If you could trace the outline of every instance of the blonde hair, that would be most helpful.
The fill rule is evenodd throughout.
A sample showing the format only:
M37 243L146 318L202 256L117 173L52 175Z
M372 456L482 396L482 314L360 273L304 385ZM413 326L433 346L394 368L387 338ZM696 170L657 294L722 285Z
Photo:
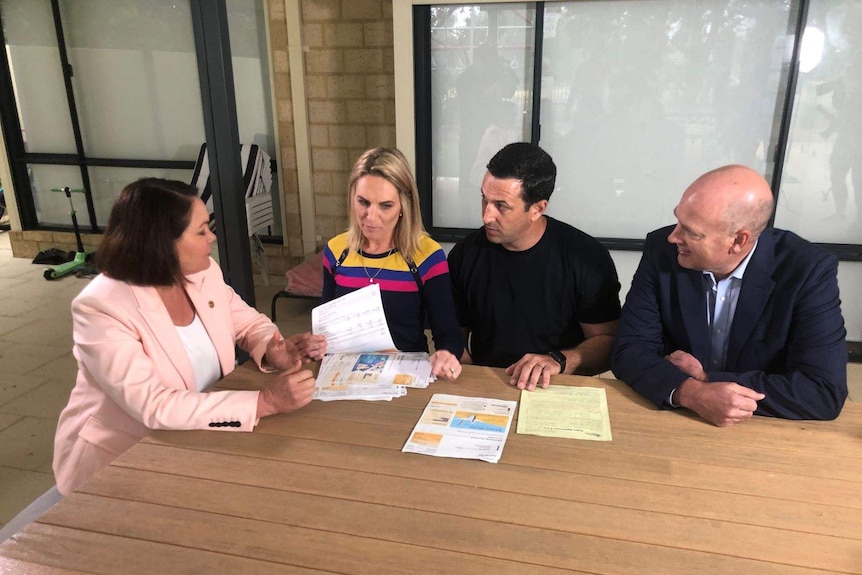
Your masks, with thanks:
M408 163L404 155L397 149L380 147L368 150L362 154L353 167L348 181L349 199L349 214L348 243L349 249L358 253L361 248L363 236L357 220L354 205L354 198L358 181L363 177L371 175L383 178L394 186L398 193L401 206L401 217L399 217L394 230L394 247L406 258L414 259L418 252L421 239L427 235L422 222L419 207L418 191Z

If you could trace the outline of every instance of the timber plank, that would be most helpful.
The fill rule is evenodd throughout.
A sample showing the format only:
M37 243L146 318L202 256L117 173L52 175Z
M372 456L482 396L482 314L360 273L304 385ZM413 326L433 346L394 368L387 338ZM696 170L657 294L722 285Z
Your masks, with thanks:
M241 573L245 575L319 575L327 572L271 562L254 560L214 551L205 551L179 546L170 541L161 543L117 536L109 533L78 530L35 522L16 537L13 544L1 548L4 555L12 560L38 566L42 570L22 571L21 574L41 575L85 573L104 575L150 575L154 573L177 575L198 575L202 573ZM6 574L5 567L0 562L0 573Z
M153 504L124 501L79 494L53 510L45 522L74 525L87 530L104 529L106 521L112 530L125 537L187 542L194 547L217 549L244 557L313 565L353 573L355 568L373 566L374 573L435 572L450 573L463 570L503 572L540 573L549 568L621 575L722 574L736 572L769 575L819 572L825 570L622 541L448 516L441 522L438 515L356 503L302 495L291 501L273 495L261 497L258 489L239 493L240 486L221 484L235 489L228 494L195 491L194 505L206 498L209 509L220 502L257 519ZM842 551L832 563L843 565L845 556ZM298 523L303 526L285 525L285 521Z
M77 493L56 506L40 520L44 523L100 533L112 533L124 538L176 545L277 564L286 564L346 574L400 575L407 573L447 574L471 571L508 575L522 575L526 573L541 575L558 575L574 571L515 561L484 557L471 553L454 553L443 550L333 532L299 528L285 524L185 509L99 497ZM261 501L260 508L278 504L276 499ZM251 505L252 501L233 502L243 506ZM192 499L199 500L206 494L196 493ZM99 552L91 549L86 551L88 556Z
M688 508L654 512L567 501L537 495L448 486L417 480L399 482L399 491L384 477L354 474L349 488L326 478L319 495L293 490L294 476L286 483L283 476L269 478L275 484L280 478L283 486L265 488L230 482L196 479L153 473L113 470L104 480L94 479L86 491L92 494L274 522L284 522L298 527L340 532L464 552L471 551L488 556L491 550L482 553L482 542L471 540L471 533L479 531L484 539L494 533L501 542L544 533L582 535L667 547L672 547L775 563L852 572L858 560L855 552L862 548L862 534L854 539L819 535L783 528L765 528L739 522L709 520L688 516ZM527 550L510 543L511 559L526 556ZM272 471L253 464L246 471L258 477ZM146 481L146 489L141 489L141 477Z
M354 445L284 436L202 432L158 432L148 437L147 442L199 450L252 456L286 461L309 462L324 466L343 467L348 461L362 469L388 469L385 473L396 476L405 473L431 474L456 466L465 473L496 474L509 466L528 468L530 476L538 476L548 470L582 473L596 476L681 486L696 487L722 492L764 496L796 501L820 503L862 509L862 491L856 482L786 473L771 472L769 483L764 481L764 471L674 460L640 455L596 452L580 457L574 457L570 451L550 447L539 450L522 446L515 442L507 443L499 464L465 460L456 461L361 445L362 437L357 437Z
M509 446L527 449L554 450L558 457L578 457L589 456L583 452L601 452L630 455L636 457L653 457L707 464L760 470L862 482L862 459L826 454L818 450L800 448L791 452L765 448L759 443L734 442L732 438L721 443L721 449L714 443L690 439L683 441L674 441L640 433L615 430L613 442L594 442L516 434L512 429L503 455L508 456ZM311 416L296 414L288 421L261 423L258 432L274 435L309 438L401 450L417 420L409 419L402 411L400 425L381 424L370 417L365 421L339 420L330 426ZM854 449L859 452L858 442ZM713 427L718 432L725 431Z
M287 462L257 459L238 455L226 455L166 448L155 445L142 445L121 462L127 468L318 495L332 495L347 499L455 514L450 508L461 509L472 517L499 520L506 519L488 512L507 512L496 508L495 500L505 494L515 494L519 497L541 496L550 502L545 507L558 505L562 502L575 502L627 509L668 513L780 529L788 528L804 532L862 540L862 513L855 509L804 502L789 503L781 499L724 493L689 487L680 487L604 478L572 473L549 472L536 481L524 479L525 473L508 473L488 478L478 474L449 473L427 478L396 477L371 471L361 471ZM83 492L105 494L106 485L121 467L114 466L82 488ZM425 490L413 489L417 482L425 483L447 496L442 499ZM524 481L528 481L529 493L524 495Z
M520 481L536 481L549 472L579 473L606 478L625 479L648 483L705 489L713 491L770 497L783 500L818 503L862 509L862 496L857 484L844 481L783 474L776 474L766 481L762 472L643 458L632 461L624 457L606 458L594 456L578 459L555 460L542 453L525 453L517 462L510 462L505 450L500 464L492 464L476 461L431 457L361 446L286 437L263 436L255 438L252 434L203 432L206 442L192 436L193 432L172 432L166 445L208 451L311 464L342 469L374 470L385 475L433 479L445 473L460 473L478 480L490 478L503 482L515 479L508 474L521 475ZM167 434L158 433L151 436L150 441L154 443ZM116 461L122 465L123 455Z

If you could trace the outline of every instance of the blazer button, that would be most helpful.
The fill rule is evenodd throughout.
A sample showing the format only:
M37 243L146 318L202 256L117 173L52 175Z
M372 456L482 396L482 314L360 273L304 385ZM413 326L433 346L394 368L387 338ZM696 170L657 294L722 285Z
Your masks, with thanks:
M214 303L213 301L209 301L208 304L209 308L214 308Z

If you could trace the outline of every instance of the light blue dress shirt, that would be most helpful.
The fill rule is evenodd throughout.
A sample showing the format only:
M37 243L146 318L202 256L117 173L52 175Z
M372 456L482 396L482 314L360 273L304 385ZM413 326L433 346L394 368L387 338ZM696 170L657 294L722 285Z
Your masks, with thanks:
M704 367L706 371L723 371L725 367L729 334L735 313L745 270L758 245L756 241L754 246L749 253L730 275L720 281L716 281L714 274L708 270L703 272L707 294L707 303L705 311L710 332L711 351L709 365ZM668 399L668 403L673 407L680 407L672 402L674 388Z

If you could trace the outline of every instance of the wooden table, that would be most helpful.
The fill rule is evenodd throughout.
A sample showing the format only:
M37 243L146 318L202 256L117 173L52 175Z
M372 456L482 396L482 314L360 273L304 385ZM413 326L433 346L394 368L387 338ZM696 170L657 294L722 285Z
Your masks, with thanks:
M0 549L0 572L16 574L75 573L135 574L140 573L358 573L379 574L432 573L552 574L557 573L786 575L824 573L862 573L862 405L849 403L835 422L793 422L758 417L739 426L721 430L682 412L658 411L618 381L564 376L554 383L605 387L608 399L614 442L575 441L514 434L514 425L499 464L400 453L402 447L432 392L516 399L520 393L505 384L503 371L467 366L458 384L438 383L391 402L314 402L297 414L267 418L253 433L193 432L155 432ZM223 382L230 388L254 387L267 377L242 367Z

